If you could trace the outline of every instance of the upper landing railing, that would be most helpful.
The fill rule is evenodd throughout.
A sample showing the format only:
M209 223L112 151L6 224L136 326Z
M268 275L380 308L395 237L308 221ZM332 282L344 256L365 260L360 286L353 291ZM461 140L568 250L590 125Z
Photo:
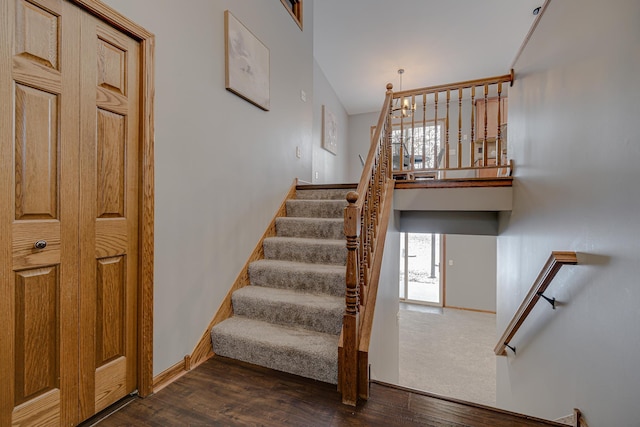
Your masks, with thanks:
M433 178L437 179L498 177L511 175L511 163L508 159L507 147L508 87L513 81L513 72L507 75L397 92L392 94L391 119L392 172L397 179Z

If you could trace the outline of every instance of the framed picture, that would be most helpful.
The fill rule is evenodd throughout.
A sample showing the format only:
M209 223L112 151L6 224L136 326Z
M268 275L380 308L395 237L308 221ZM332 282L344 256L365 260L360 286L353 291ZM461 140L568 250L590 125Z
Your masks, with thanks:
M322 113L323 117L322 126L322 148L330 152L335 155L337 155L337 124L336 119L333 113L323 104Z
M303 0L281 0L281 2L285 7L294 20L302 31L303 27Z
M226 62L225 73L225 88L262 109L268 111L270 107L270 56L269 49L257 38L238 20L229 11L225 10L225 58Z

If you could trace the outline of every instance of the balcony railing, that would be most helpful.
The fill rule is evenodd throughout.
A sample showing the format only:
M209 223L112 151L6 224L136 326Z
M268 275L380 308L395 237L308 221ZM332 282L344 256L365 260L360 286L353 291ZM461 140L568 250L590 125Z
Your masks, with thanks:
M508 85L513 81L513 73L501 76L397 92L392 94L391 122L392 172L397 179L413 179L481 178L511 176L511 166L507 151Z

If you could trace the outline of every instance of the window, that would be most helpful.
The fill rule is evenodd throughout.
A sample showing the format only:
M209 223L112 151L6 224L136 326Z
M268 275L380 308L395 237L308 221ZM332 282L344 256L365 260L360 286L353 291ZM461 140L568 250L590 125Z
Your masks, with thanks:
M301 30L303 29L303 6L302 4L303 0L281 0L281 2L285 7L291 15L296 23L297 23Z
M412 153L414 157L413 169L419 169L438 168L442 160L442 154L441 145L444 126L439 119L437 124L432 121L426 123L422 126L411 127L410 125L406 125L401 129L398 124L394 124L391 135L392 143L393 165L393 170L399 170L400 166L399 162L401 149L404 160L403 165L403 169L409 169Z
M440 306L444 305L442 296L443 286L440 273L443 248L442 241L442 235L431 233L412 233L402 232L401 236L400 277L399 296L401 301L419 303Z

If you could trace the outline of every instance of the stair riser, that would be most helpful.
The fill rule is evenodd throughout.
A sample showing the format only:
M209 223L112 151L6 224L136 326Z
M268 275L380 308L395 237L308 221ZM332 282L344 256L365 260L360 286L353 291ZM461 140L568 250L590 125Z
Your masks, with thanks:
M269 239L265 239L263 246L266 259L282 260L320 264L325 264L346 265L346 261L347 251L346 246L326 245L321 242L315 243L298 243L269 241Z
M351 189L329 189L307 190L296 190L296 199L316 200L320 199L327 200L329 199L334 200L346 200L347 193L351 191L355 191L355 188Z
M305 220L294 218L276 218L276 225L277 235L281 237L298 237L307 238L330 239L344 239L344 224L343 220L336 221L316 220L311 219Z
M280 302L268 301L260 299L241 296L234 294L232 298L233 304L234 314L281 325L301 327L314 331L333 334L339 334L341 330L344 307L340 306L329 308L302 306Z
M347 205L347 201L337 200L328 200L324 201L308 200L289 200L286 205L287 215L289 217L322 218L344 218L344 209Z
M326 294L336 296L344 297L345 293L345 272L328 274L328 273L283 269L251 263L249 267L250 284L259 286L298 290L308 292Z

